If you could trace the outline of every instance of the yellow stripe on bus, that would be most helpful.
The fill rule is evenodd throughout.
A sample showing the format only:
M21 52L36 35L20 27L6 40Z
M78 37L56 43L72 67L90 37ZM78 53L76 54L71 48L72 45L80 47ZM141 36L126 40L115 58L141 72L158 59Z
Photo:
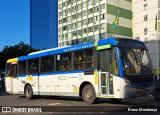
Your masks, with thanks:
M6 76L6 78L12 78L12 76Z
M8 58L7 63L16 62L18 61L18 58L11 58L13 59L9 59Z

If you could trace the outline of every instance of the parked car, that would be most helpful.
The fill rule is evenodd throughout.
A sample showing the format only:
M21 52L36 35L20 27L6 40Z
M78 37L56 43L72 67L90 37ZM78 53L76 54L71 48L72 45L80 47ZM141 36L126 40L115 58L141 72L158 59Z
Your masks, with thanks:
M151 93L155 98L156 100L160 100L160 78L154 82L153 91Z

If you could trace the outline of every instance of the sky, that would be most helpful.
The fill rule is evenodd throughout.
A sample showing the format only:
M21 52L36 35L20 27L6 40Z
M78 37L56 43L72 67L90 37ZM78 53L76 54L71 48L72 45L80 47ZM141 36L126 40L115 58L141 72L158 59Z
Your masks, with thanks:
M31 0L0 0L0 51L3 50L4 46L13 46L17 44L21 41L27 44L31 44L29 43L30 39L30 9L29 2Z

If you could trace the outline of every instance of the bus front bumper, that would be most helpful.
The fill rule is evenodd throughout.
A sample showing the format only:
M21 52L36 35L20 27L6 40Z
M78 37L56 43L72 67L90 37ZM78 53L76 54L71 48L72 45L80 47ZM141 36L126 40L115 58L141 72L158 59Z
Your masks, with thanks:
M150 95L152 90L152 87L146 88L148 87L134 88L133 88L125 86L123 90L124 94L123 92L123 98L129 98L142 97Z

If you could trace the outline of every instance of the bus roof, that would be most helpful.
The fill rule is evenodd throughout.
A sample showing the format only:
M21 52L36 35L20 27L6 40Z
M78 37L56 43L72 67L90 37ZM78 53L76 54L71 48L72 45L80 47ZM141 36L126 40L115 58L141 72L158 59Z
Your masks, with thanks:
M39 51L33 52L27 55L31 55L41 53L49 51L58 50L58 49L70 47L71 46L64 46L60 47L52 48L48 49Z
M133 40L134 41L138 42L137 40L126 38L127 39L117 38L104 38L106 39L101 39L97 41L93 42L94 41L82 44L75 45L71 46L67 46L55 48L44 50L36 52L31 53L27 56L23 56L18 58L19 61L31 59L41 57L55 54L59 54L67 52L80 50L94 47L95 46L100 46L108 44L116 45L118 44L118 40L129 40L129 41L131 44ZM139 42L140 44L142 43L140 42Z
M18 58L11 58L13 59L9 59L8 58L7 63L16 62L18 61Z

